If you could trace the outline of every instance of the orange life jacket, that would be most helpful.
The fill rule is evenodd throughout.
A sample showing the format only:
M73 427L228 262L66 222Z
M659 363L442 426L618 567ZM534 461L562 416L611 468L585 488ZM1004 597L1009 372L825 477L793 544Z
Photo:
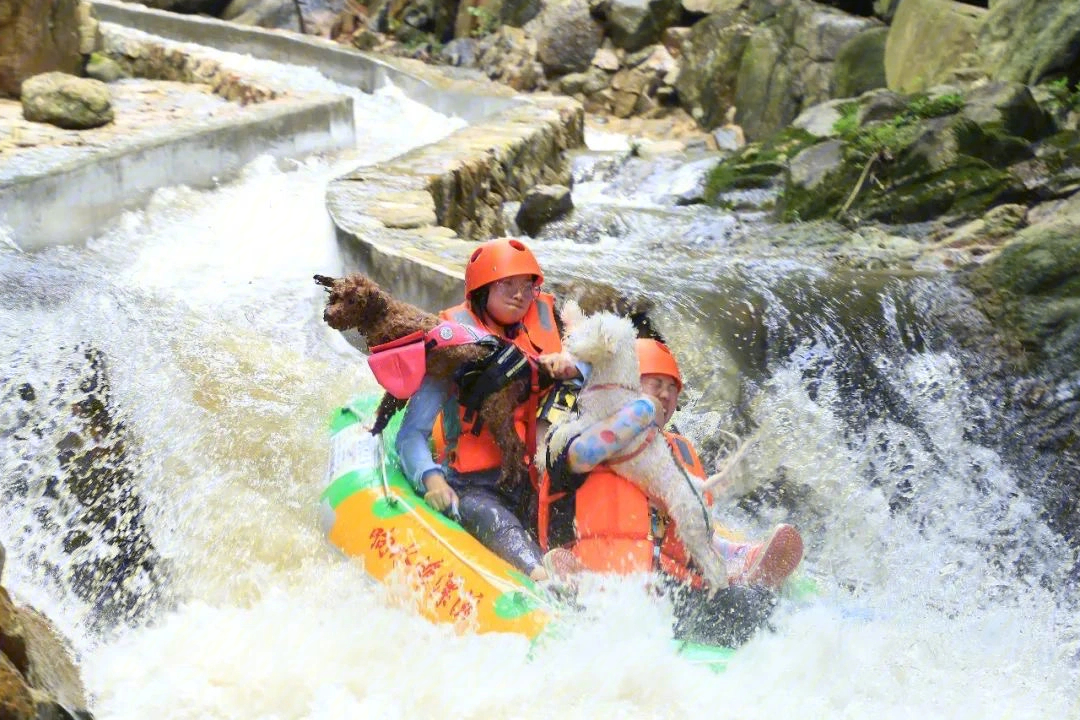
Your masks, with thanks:
M592 470L574 496L574 523L576 539L571 549L586 568L593 571L622 573L649 572L658 569L680 580L700 585L701 577L689 567L689 556L674 530L674 526L662 511L654 518L648 498L632 483L604 464ZM689 474L704 480L705 473L699 457L689 441L678 434L665 432L665 436L677 460ZM560 497L546 494L546 476L541 482L538 528L543 547L547 545L546 506Z
M436 459L444 460L460 474L496 468L501 465L501 454L488 427L482 427L479 435L472 432L474 422L465 422L465 409L458 407L458 417L447 419L441 412L435 423L433 437ZM562 351L561 338L555 322L554 296L542 292L532 304L521 322L522 328L512 342L531 357ZM534 397L519 405L514 414L515 429L526 444L528 456L524 461L531 466L535 445L535 420L538 398ZM472 313L466 302L443 311L438 315L441 319L486 329L480 319Z

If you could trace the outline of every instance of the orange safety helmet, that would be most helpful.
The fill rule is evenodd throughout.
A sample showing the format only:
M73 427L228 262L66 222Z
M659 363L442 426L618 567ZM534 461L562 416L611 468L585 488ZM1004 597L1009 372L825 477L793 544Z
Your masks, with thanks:
M666 375L674 379L680 392L683 386L683 382L679 368L674 356L668 347L659 341L652 339L636 339L635 344L639 365L639 371L640 375L651 374Z
M536 258L526 245L519 240L510 238L500 238L483 243L470 256L465 269L465 295L467 299L473 291L485 285L507 277L524 274L537 276L537 283L543 283L543 274Z

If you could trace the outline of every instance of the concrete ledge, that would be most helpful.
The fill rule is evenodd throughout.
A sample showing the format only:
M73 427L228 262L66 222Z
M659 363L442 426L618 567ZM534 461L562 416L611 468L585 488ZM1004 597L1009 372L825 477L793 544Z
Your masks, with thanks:
M257 78L249 78L187 48L182 54L151 36L132 37L132 32L102 23L103 46L116 54L133 53L142 58L179 58L183 62L162 74L181 80L217 83L221 93L249 103L240 116L207 119L196 117L184 122L171 121L146 140L120 141L108 148L64 153L51 163L21 163L17 157L0 169L0 222L12 228L17 245L28 252L52 245L82 242L122 211L141 206L156 188L180 184L204 188L232 175L260 155L295 157L354 146L355 135L351 97L318 93L276 98L279 94ZM182 77L189 70L203 73L198 77Z
M508 233L501 214L504 201L520 201L527 190L538 184L570 184L570 167L566 151L583 145L584 112L579 102L562 96L532 96L526 101L459 131L438 142L417 148L394 159L355 171L330 183L326 203L341 238L352 244L355 264L393 294L430 310L461 302L464 263L477 241Z
M315 68L328 78L343 85L372 92L390 81L413 99L443 114L457 116L472 124L515 103L516 93L508 87L489 81L477 72L445 67L432 67L418 61L391 57L381 58L323 39L290 32L243 26L219 20L150 9L140 5L108 0L92 0L94 15L101 21L114 23L179 42L193 43L263 59Z

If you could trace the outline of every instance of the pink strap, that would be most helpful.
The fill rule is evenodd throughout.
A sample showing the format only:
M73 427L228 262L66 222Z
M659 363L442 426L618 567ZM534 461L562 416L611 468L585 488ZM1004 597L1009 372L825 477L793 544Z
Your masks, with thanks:
M474 343L490 333L460 323L445 321L426 333L422 330L370 348L370 353L367 359L368 364L380 385L397 399L407 399L417 391L426 373L426 355L427 347L455 346Z

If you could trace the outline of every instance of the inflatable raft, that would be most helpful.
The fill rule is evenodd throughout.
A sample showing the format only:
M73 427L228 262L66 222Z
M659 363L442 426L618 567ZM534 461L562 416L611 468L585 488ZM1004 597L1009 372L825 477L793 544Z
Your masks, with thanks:
M361 560L367 573L380 582L402 588L416 599L418 612L434 622L452 623L459 631L520 633L536 641L558 615L558 606L526 576L488 550L450 518L431 509L414 491L400 469L393 443L402 416L394 418L380 438L368 432L380 395L360 396L334 413L330 422L331 456L328 471L328 484L321 497L320 514L328 540L348 557ZM678 651L689 661L721 671L734 651L729 648L673 640Z

